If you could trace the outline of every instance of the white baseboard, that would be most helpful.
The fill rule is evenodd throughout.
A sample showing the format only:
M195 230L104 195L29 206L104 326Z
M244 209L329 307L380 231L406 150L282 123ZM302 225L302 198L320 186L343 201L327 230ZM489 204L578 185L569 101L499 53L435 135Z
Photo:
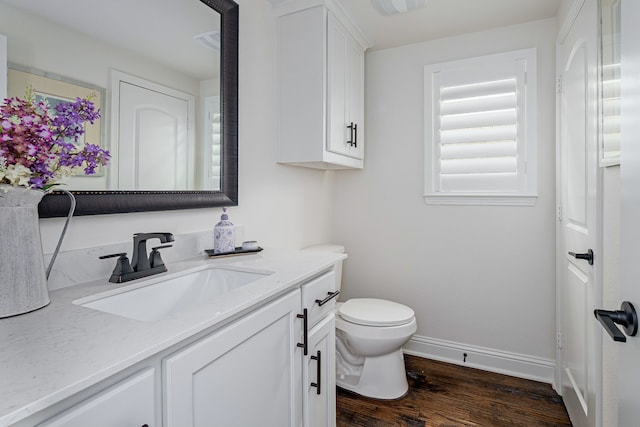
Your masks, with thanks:
M403 347L404 353L463 366L475 368L488 371L551 384L553 385L554 381L555 360L547 359L507 352L421 336L414 335L410 341Z

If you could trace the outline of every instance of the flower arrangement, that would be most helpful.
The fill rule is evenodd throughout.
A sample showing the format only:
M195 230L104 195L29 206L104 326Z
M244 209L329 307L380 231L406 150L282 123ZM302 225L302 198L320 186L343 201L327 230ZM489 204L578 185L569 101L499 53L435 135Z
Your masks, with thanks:
M79 137L84 134L84 126L86 122L93 123L100 115L100 111L95 109L90 96L85 99L78 98L73 102L60 102L53 112L46 101L36 102L34 88L28 87L25 93L25 99L15 98L8 98L0 108L0 184L46 190L60 183L67 177L82 172L88 175L94 174L97 167L107 165L111 154L97 145L88 143L78 144Z

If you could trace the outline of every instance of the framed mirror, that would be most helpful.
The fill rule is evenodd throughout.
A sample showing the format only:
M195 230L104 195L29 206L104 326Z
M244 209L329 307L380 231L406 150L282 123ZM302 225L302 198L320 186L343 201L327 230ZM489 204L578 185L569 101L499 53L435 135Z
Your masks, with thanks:
M57 97L75 99L77 89L89 89L101 97L102 125L87 142L103 141L100 145L112 152L110 166L95 176L71 178L65 188L75 195L77 203L75 215L86 215L201 208L238 205L238 6L233 0L138 0L133 3L127 0L115 0L108 2L63 0L52 2L37 0L0 0L0 32L7 36L9 69L8 96L24 93L25 81L38 90L39 83L47 87L46 93ZM185 116L189 120L187 126L164 127L157 119L145 129L136 121L123 131L121 99L127 99L126 84L138 91L142 87L155 95L161 91L168 98L189 98ZM61 191L46 195L39 207L41 218L67 216L69 200ZM184 134L186 144L166 147L167 134ZM135 140L141 134L147 135L146 147ZM145 115L135 108L129 112L137 117Z

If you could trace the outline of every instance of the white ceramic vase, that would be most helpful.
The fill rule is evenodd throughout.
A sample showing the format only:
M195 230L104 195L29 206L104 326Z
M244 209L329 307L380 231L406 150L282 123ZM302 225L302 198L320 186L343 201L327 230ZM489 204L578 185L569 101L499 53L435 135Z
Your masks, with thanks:
M18 315L39 309L49 304L49 298L39 223L38 204L44 195L43 191L29 189L0 184L0 236L2 236L0 246L0 318Z

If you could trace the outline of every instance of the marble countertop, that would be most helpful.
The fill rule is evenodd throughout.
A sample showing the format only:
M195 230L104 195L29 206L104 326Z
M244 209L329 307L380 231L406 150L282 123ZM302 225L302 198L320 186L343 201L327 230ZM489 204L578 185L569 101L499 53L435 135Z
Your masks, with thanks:
M302 282L328 269L337 261L346 258L343 254L307 251L268 249L256 254L212 259L203 257L168 265L169 272L149 278L170 277L186 271L211 266L274 272L267 276L221 296L215 301L151 322L143 322L83 307L72 302L96 294L132 286L143 279L119 285L109 283L106 279L65 288L50 292L51 303L45 308L26 314L0 320L0 422L0 426L8 426L69 397L168 348L276 297L298 286Z

